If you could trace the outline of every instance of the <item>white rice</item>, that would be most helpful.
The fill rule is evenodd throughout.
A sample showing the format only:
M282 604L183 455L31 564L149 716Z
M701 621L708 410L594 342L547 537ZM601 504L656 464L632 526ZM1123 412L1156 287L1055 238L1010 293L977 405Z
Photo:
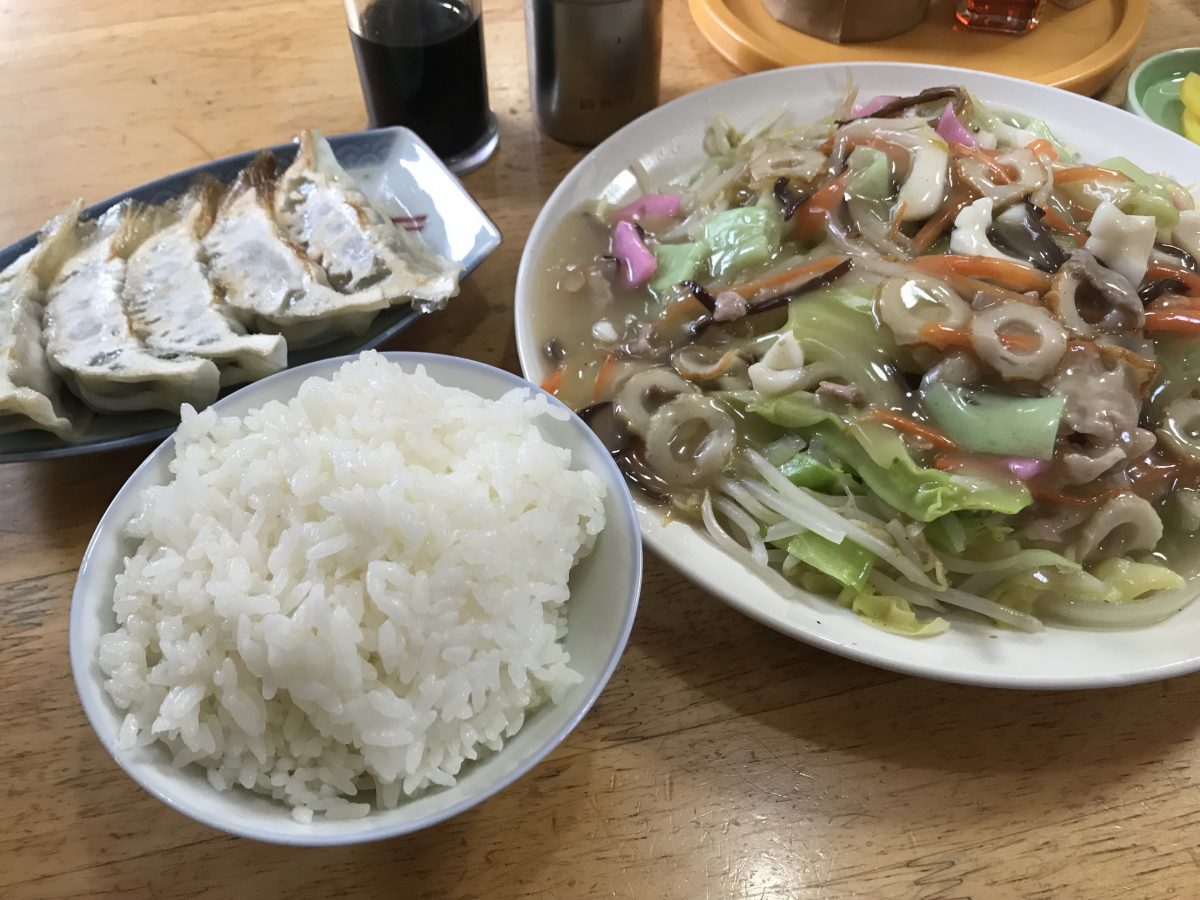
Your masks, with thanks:
M494 402L438 384L421 369L411 375L377 354L367 353L326 380L310 378L290 403L272 402L242 418L184 409L169 485L148 489L127 532L139 544L117 580L113 604L119 628L102 639L98 660L112 701L127 714L118 739L124 748L162 742L180 767L198 763L218 791L241 786L289 804L296 819L358 817L433 786L452 785L464 763L496 750L520 729L528 711L580 682L561 643L570 569L588 551L604 524L604 486L593 473L571 470L570 452L545 441L534 420L564 414L519 389Z

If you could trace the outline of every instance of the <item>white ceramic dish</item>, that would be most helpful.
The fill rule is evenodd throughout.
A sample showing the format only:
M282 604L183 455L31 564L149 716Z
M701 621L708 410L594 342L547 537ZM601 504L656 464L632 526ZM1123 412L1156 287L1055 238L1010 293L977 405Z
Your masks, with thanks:
M1041 117L1091 161L1122 154L1147 170L1166 172L1186 183L1200 178L1200 148L1122 110L1068 92L1010 78L954 68L885 63L797 67L738 78L680 98L636 120L589 153L562 182L544 206L527 243L518 276L515 314L518 349L524 373L537 382L549 371L540 354L533 307L533 282L539 254L562 217L584 200L601 197L615 203L635 188L629 165L636 161L656 176L689 170L699 161L702 132L707 119L720 113L744 128L785 105L801 122L829 115L850 74L864 98L880 94L911 94L930 86L963 83L985 101ZM875 630L829 600L814 596L803 602L788 601L684 522L667 523L653 505L637 500L646 542L680 570L740 611L780 631L814 645L866 663L906 673L956 682L1029 689L1093 688L1155 680L1200 669L1200 602L1160 625L1130 630L1104 631L1052 627L1033 635L998 629L978 619L955 616L951 631L934 639L914 640Z
M77 689L86 713L101 742L120 766L147 791L182 813L215 828L264 841L298 845L338 845L376 840L415 831L446 819L486 799L525 774L558 745L586 714L613 672L628 639L640 590L642 555L635 510L623 478L603 446L577 417L564 421L540 421L539 426L550 441L572 450L574 466L593 470L607 484L606 525L593 551L572 573L566 644L574 666L584 678L559 704L541 708L529 716L521 730L498 752L465 769L453 788L429 792L393 810L374 812L359 820L331 821L318 816L308 826L294 821L284 805L243 791L216 792L199 768L175 769L161 746L121 750L115 744L123 716L104 692L96 655L100 636L116 628L111 602L114 579L131 547L120 535L145 487L165 482L174 452L173 437L157 448L127 481L103 516L85 552L72 600L70 620L70 658ZM410 371L420 363L440 383L466 389L493 400L515 387L539 390L512 374L466 359L419 353L384 354ZM288 400L308 376L330 376L350 356L287 370L242 389L213 406L221 414L242 414L273 399Z

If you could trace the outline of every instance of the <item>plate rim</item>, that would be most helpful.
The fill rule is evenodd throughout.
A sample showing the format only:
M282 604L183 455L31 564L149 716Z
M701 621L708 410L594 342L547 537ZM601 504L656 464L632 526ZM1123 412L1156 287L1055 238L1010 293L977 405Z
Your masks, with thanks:
M709 571L688 569L687 560L660 537L665 528L695 527L678 523L663 526L661 511L635 495L643 537L649 547L684 577L704 587L719 600L767 627L820 649L877 668L948 683L1019 690L1085 690L1109 688L1162 680L1200 670L1200 648L1186 658L1095 674L1025 674L1011 670L1001 672L951 668L910 653L882 653L814 631L803 623L791 622L743 599ZM1067 96L1073 102L1096 104L1119 118L1124 115L1146 126L1151 125L1127 110L1057 87L1010 76L958 67L876 61L844 63L824 63L778 68L735 77L674 99L626 125L584 156L564 177L544 203L529 233L518 269L514 307L514 331L522 374L535 382L540 371L529 310L533 269L537 263L533 240L549 230L551 208L562 204L573 183L598 165L598 159L663 110L706 101L730 89L729 84L783 78L790 72L833 73L863 69L885 72L900 69L912 74L927 73L931 79L967 76L969 80L995 81ZM1050 623L1047 632L1122 633L1140 632L1154 625L1117 629L1080 629ZM722 558L770 591L771 587L722 550ZM919 647L922 640L892 636ZM844 611L828 600L831 615ZM991 629L1002 638L1015 632ZM1185 141L1176 134L1165 141Z

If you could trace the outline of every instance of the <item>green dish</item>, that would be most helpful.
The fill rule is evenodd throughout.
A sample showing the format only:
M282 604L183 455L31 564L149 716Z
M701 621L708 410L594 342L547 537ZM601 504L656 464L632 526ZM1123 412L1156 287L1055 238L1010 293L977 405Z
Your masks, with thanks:
M1131 75L1127 91L1126 109L1176 133L1181 133L1181 121L1183 106L1179 98L1180 85L1189 72L1200 72L1200 47L1176 49L1152 56L1140 64Z

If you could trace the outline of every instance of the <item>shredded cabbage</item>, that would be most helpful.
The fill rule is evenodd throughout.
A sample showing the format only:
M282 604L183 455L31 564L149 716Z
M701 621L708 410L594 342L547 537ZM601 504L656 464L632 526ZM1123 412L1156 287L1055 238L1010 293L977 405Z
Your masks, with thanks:
M1111 202L1122 212L1128 215L1150 216L1154 218L1159 232L1168 232L1179 223L1179 211L1169 197L1164 196L1153 189L1133 181L1081 181L1060 185L1055 189L1069 200L1091 211L1095 210L1105 201Z
M867 147L856 147L850 154L847 161L852 173L848 186L855 195L882 201L892 193L891 170L886 155L880 151Z
M806 295L802 301L790 305L788 326L801 346L807 363L825 366L834 380L853 382L872 406L894 406L899 404L903 391L897 380L894 362L899 352L890 331L876 327L873 310L875 289L872 285L869 296L843 288L829 288Z
M771 422L789 429L804 429L825 421L839 421L834 414L820 406L815 395L810 392L797 391L774 397L761 397L753 400L746 405L747 411L754 413Z
M656 298L662 298L678 283L692 278L709 255L711 250L702 242L687 242L678 244L655 244L652 249L657 262L656 272L649 284L649 288Z
M854 476L846 472L844 467L827 465L808 452L800 452L782 465L781 470L785 476L797 486L828 494L839 494L849 491L859 494L862 490L862 485Z
M781 220L775 210L758 206L733 209L714 214L704 224L704 242L710 248L709 267L711 274L717 278L735 274L743 269L766 262L778 248Z
M1050 142L1055 148L1061 161L1069 163L1078 159L1079 155L1075 150L1062 143L1050 127L1042 120L1017 112L1006 110L1002 113L993 112L988 106L972 95L970 107L973 113L972 124L977 128L992 134L996 137L998 149L1013 149L1026 146L1035 140L1041 139Z
M1059 425L1066 402L1064 396L1021 397L936 382L925 393L923 399L926 410L946 435L968 449L984 453L1035 458L1045 460L1052 456Z
M850 601L850 608L865 622L882 630L909 637L931 637L944 633L949 627L948 621L941 617L922 619L918 618L907 601L901 597L882 595L864 591L853 595Z
M836 455L877 495L893 508L919 522L929 522L949 513L964 510L982 510L1013 514L1028 506L1032 499L1027 487L1014 482L993 480L981 475L958 473L924 468L915 463L898 433L882 426L863 423L843 435L828 427L818 428L825 446Z
M1112 558L1101 562L1094 567L1091 574L1108 586L1109 592L1105 599L1109 602L1126 602L1141 597L1150 592L1182 588L1186 582L1179 574L1161 565L1137 562L1123 558Z
M860 590L864 587L876 559L873 554L850 542L835 544L810 532L805 532L786 541L787 552L818 571L834 579L845 587Z

